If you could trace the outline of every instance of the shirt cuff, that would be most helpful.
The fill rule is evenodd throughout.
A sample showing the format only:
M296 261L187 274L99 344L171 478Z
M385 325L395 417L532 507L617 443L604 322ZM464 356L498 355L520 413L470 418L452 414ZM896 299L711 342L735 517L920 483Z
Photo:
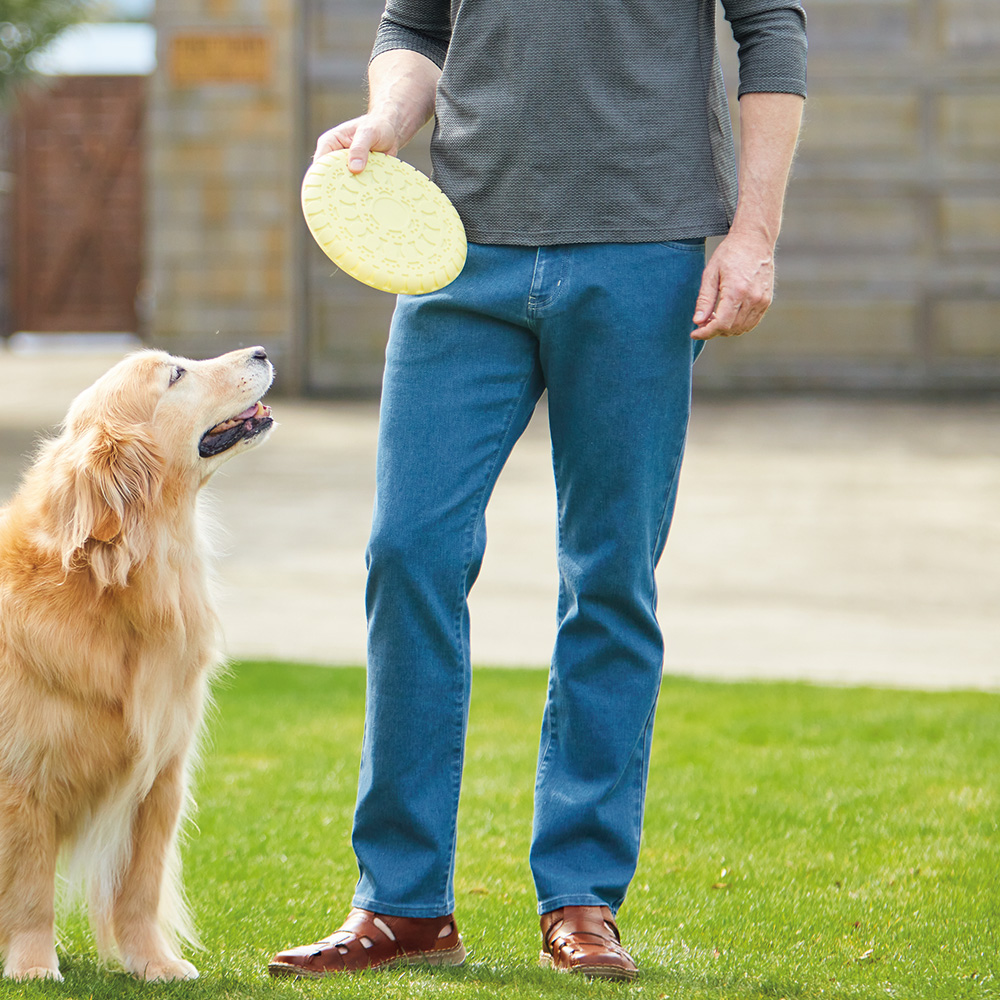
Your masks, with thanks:
M794 93L806 97L806 70L807 44L804 12L797 5L736 18L732 20L733 33L739 45L740 82L738 96L754 92Z
M371 58L373 59L384 52L403 49L416 52L432 60L441 69L448 51L448 41L410 28L383 16L377 32Z

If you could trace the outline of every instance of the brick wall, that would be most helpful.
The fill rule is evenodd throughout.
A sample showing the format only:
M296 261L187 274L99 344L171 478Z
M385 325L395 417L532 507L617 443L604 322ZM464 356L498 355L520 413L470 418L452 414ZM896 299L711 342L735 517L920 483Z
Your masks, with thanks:
M263 344L275 358L285 387L296 388L296 300L297 178L300 171L296 119L298 80L294 66L296 4L283 0L174 0L156 5L157 67L151 88L148 128L149 195L148 302L150 341L184 355L205 356L243 345Z

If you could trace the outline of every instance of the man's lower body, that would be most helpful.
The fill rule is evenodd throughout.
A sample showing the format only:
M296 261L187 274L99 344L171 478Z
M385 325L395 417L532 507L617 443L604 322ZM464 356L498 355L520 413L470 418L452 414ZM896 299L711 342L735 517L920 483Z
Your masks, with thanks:
M509 453L526 426L543 389L547 392L558 510L558 625L538 762L531 864L550 961L562 968L557 937L579 926L583 946L604 929L617 941L614 917L634 873L638 857L652 728L663 658L654 573L670 524L689 415L691 367L700 345L691 340L692 314L705 260L701 241L655 244L585 244L540 248L471 245L465 270L441 292L399 299L390 334L383 388L367 601L369 634L366 723L353 840L361 874L354 897L355 931L330 948L350 965L359 940L372 941L374 918L397 928L378 931L399 961L411 928L437 928L442 946L415 948L423 956L449 962L464 957L453 921L456 831L471 678L467 597L484 559L486 504ZM322 944L276 956L271 971L295 973L308 957L325 970Z

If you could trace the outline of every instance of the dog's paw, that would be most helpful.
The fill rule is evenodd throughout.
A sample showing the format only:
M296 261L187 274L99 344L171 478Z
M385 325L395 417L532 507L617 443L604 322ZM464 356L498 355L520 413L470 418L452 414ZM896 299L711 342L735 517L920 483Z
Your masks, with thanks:
M199 973L196 967L191 963L181 959L166 959L161 961L154 961L147 964L138 975L150 982L162 982L180 980L190 980L198 978Z
M44 979L62 982L64 978L57 968L52 968L41 966L36 966L22 969L14 968L9 968L4 970L4 977L19 981L37 979Z

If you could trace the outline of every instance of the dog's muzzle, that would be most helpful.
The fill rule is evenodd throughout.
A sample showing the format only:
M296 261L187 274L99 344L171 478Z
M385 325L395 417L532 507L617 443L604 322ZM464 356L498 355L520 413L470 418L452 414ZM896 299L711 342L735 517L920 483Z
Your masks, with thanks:
M274 424L270 408L259 401L245 411L209 429L202 437L199 444L199 455L204 458L216 456L226 451L241 441L248 440L269 429Z

